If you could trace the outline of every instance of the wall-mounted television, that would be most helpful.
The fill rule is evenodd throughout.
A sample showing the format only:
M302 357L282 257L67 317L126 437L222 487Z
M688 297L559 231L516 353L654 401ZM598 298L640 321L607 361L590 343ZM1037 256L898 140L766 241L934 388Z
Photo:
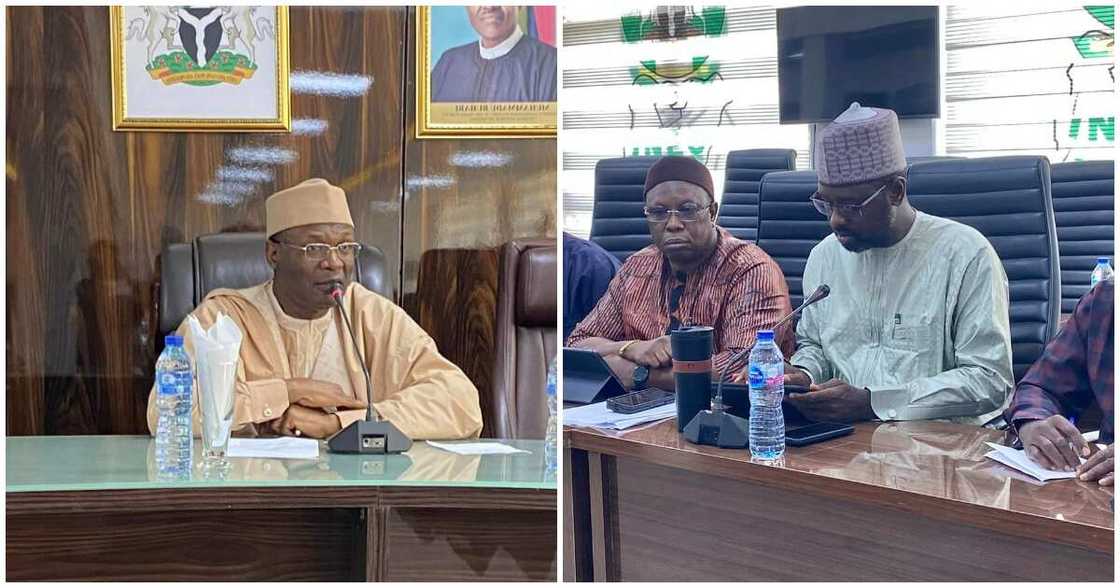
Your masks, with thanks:
M831 121L853 102L894 110L900 118L930 118L939 116L939 71L938 6L808 6L777 9L778 64L781 123L805 123Z

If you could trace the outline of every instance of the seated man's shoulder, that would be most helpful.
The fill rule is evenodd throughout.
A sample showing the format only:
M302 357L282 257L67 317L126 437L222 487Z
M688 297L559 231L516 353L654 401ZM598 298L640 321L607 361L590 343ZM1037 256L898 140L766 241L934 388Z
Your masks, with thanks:
M926 214L927 226L925 230L930 232L938 245L945 245L945 249L955 249L973 252L983 249L995 251L988 239L975 228L954 220Z

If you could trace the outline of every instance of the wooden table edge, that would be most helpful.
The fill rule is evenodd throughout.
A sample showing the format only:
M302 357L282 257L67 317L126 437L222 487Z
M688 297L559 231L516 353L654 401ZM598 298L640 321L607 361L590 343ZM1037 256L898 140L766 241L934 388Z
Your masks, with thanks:
M796 490L820 496L841 497L865 504L882 507L943 521L965 524L973 527L998 530L1007 534L1030 539L1042 539L1110 555L1114 553L1114 530L1093 525L1003 510L951 499L798 471L743 462L740 470L726 468L727 460L719 456L689 452L613 437L608 437L578 428L565 428L570 448L591 452L638 459L646 462L724 478L760 484L785 490ZM892 495L906 500L897 500L885 498ZM812 480L813 484L803 484L807 480Z

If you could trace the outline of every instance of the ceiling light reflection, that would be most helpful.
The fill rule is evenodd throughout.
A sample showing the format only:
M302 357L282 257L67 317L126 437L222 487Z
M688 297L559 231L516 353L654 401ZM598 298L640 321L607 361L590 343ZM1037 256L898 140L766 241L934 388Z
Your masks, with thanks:
M464 151L453 153L449 158L449 162L452 166L474 168L493 167L501 167L507 165L512 159L512 154L506 153L500 153L492 151Z
M245 164L284 164L293 162L297 157L297 153L293 150L274 147L237 147L230 149L228 154L231 160Z
M292 73L290 77L290 88L292 93L322 95L338 97L360 97L367 93L373 82L373 78L368 76L310 71L298 71Z

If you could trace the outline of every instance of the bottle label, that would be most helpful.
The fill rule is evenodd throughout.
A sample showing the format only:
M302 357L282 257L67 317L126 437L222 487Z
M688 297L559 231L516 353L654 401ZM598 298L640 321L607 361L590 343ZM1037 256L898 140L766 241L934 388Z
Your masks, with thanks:
M748 374L749 388L760 388L764 387L766 380L764 373L758 366L750 366Z

